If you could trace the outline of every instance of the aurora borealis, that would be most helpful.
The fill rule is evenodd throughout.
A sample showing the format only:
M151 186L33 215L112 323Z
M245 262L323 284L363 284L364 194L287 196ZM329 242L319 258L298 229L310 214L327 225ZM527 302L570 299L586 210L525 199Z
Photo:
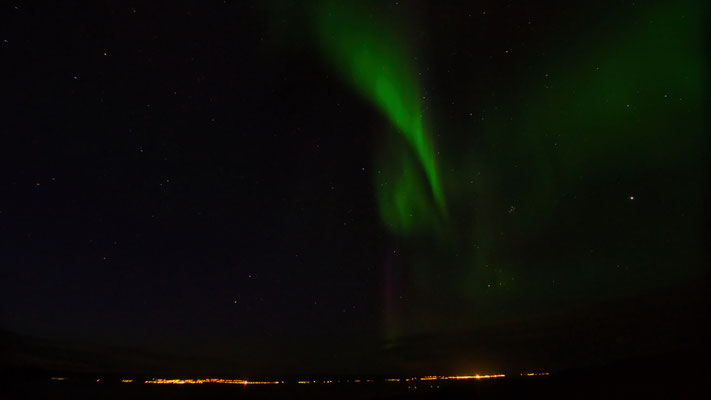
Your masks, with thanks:
M397 143L397 138L388 138L391 146L383 156L383 165L377 165L384 169L387 182L376 186L381 217L389 228L400 233L407 233L414 230L431 229L446 212L446 201L440 181L432 138L426 128L420 102L421 95L412 64L412 57L404 49L408 44L386 29L386 21L369 21L357 7L339 7L335 2L324 2L318 6L315 24L318 37L327 56L357 91L379 108L392 124L390 134L402 136L404 143Z
M12 72L5 76L4 167L0 201L0 335L56 351L57 357L18 349L16 359L89 370L130 369L169 379L184 377L242 378L257 381L285 374L399 374L455 376L482 373L560 370L698 350L702 339L709 258L709 5L700 0L567 2L491 1L276 1L262 2L188 2L170 5L64 4L52 9L16 3L10 11L0 49Z
M421 99L425 99L417 71L426 62L407 51L418 44L393 27L406 24L394 17L393 9L367 12L329 1L320 5L315 23L325 56L351 86L382 113L390 123L375 134L385 137L376 140L375 191L382 221L406 251L384 263L386 269L396 268L413 283L408 294L418 300L417 309L428 310L443 288L454 298L464 299L470 314L463 317L459 308L454 312L465 325L512 314L521 315L531 312L526 306L512 305L527 298L552 304L565 299L567 304L624 295L701 276L705 251L693 236L705 237L702 215L690 216L706 196L706 188L682 177L704 177L703 166L708 153L707 126L702 104L706 104L708 61L704 53L707 9L694 2L640 5L597 24L570 43L558 45L546 62L533 63L518 79L516 94L505 95L501 109L477 113L473 123L437 127L439 141L434 141L422 121L429 120L434 127L441 118L426 115ZM393 337L408 331L427 332L449 324L454 315L434 309L420 313L388 308L388 313L408 314L391 320ZM474 100L482 91L497 90L493 85L473 79L467 88L453 93L460 110L485 108ZM676 178L675 189L688 195L669 199L658 187ZM667 249L672 241L682 240L691 247L684 255ZM668 226L667 233L649 235L651 223ZM567 244L551 253L539 249L562 241ZM554 46L564 38L553 36L544 39ZM686 266L680 269L664 268L682 261ZM698 221L678 225L680 217ZM642 240L650 249L637 253ZM402 296L389 289L384 297ZM645 181L655 175L661 182ZM549 265L544 271L534 265Z

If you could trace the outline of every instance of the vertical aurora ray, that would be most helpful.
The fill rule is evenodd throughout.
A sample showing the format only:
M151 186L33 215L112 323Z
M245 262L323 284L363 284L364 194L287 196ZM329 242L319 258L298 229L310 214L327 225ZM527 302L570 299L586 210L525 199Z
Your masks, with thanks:
M426 131L421 111L419 88L412 66L412 59L405 50L406 46L398 39L396 34L384 28L385 24L378 24L370 17L354 8L348 8L335 2L322 2L316 13L315 25L318 38L325 55L343 77L363 96L380 110L392 124L404 142L390 147L391 152L383 157L386 183L376 184L380 213L386 225L395 232L404 234L435 227L437 219L446 214L446 203L438 172L432 140ZM420 183L422 174L426 184Z

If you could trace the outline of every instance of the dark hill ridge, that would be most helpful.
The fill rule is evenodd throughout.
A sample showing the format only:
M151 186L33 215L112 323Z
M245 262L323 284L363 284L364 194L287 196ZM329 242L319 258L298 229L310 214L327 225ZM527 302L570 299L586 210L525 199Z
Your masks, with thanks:
M638 360L689 359L687 362L657 364L653 362L639 362L641 366L653 365L653 370L685 372L700 368L709 348L706 341L707 299L702 286L675 289L660 289L638 296L573 308L562 308L557 312L496 323L467 333L440 333L405 338L385 344L381 349L375 349L373 358L380 361L381 373L397 376L447 375L469 373L500 373L514 374L531 371L557 372L579 368L601 368L601 372L608 366ZM23 375L27 378L71 375L191 377L260 378L265 376L290 377L374 374L372 369L349 374L333 370L309 371L245 371L240 366L240 360L179 352L158 351L150 348L90 343L33 337L0 330L2 349L2 369L6 375Z

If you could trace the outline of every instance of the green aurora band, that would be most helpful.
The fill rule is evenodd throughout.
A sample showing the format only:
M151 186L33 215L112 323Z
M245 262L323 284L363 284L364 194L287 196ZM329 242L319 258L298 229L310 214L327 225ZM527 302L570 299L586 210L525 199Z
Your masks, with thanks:
M419 88L412 66L412 58L403 49L407 48L404 42L399 40L395 32L386 30L385 23L378 24L355 8L349 8L335 2L324 2L319 6L315 25L324 53L348 82L369 101L378 107L405 140L408 148L394 140L384 158L383 169L388 181L377 185L380 214L386 225L395 232L404 234L429 228L436 229L438 223L446 214L446 202L439 176L433 143L425 128L421 109ZM420 172L424 173L426 184L421 181ZM414 159L409 153L415 153Z

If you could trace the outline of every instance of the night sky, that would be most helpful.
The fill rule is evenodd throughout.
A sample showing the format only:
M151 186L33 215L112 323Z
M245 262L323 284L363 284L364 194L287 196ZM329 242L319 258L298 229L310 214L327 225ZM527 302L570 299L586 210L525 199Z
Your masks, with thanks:
M184 370L259 373L465 371L504 368L560 368L691 349L702 341L702 294L708 280L709 96L709 7L705 0L554 2L509 1L245 2L221 1L145 2L96 1L44 4L12 0L0 12L0 328L5 332L71 346L95 346L184 357ZM129 359L129 368L142 369L140 358Z

